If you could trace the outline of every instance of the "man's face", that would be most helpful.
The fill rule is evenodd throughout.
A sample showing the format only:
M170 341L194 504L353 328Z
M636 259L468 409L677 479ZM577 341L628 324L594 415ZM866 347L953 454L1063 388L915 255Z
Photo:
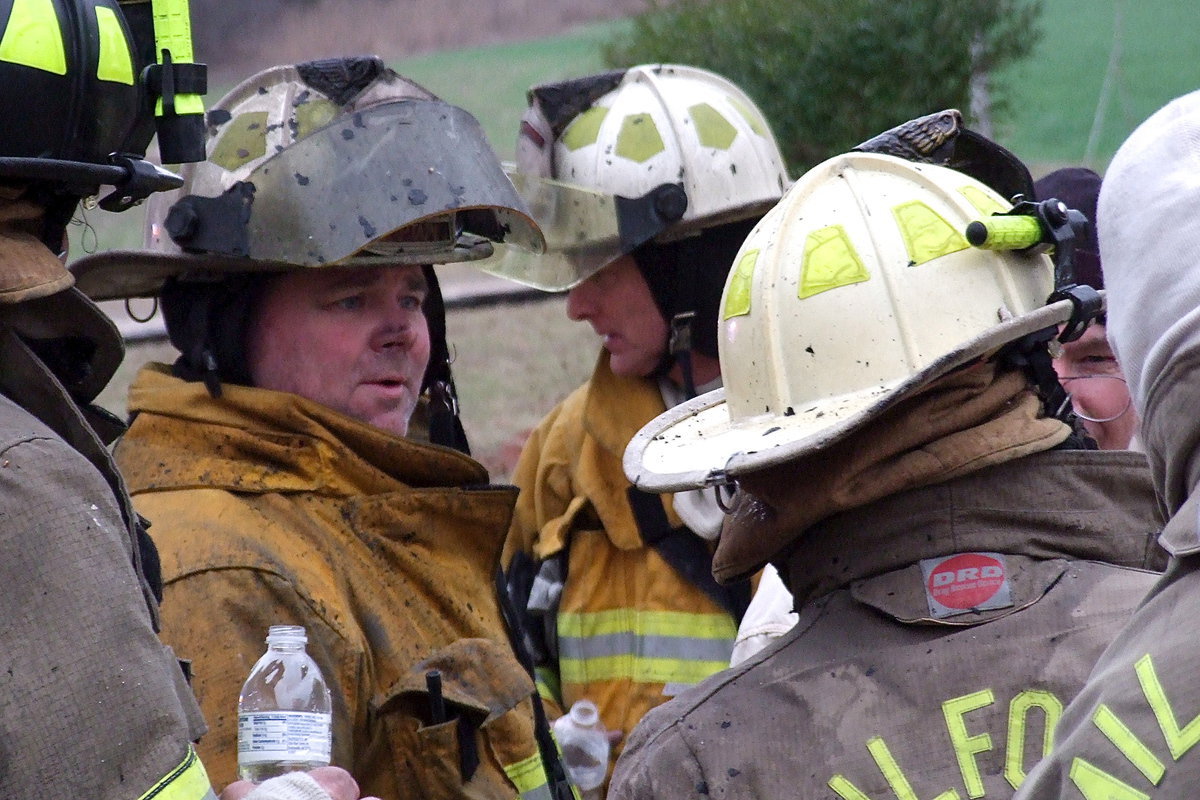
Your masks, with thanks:
M1083 424L1102 449L1127 449L1136 430L1137 419L1122 372L1107 341L1105 326L1097 323L1090 326L1081 338L1063 345L1061 355L1052 362L1060 380L1071 397L1077 414L1084 418Z
M615 374L627 377L646 377L656 368L666 351L667 325L654 301L649 288L632 257L626 255L606 266L570 290L567 299L567 314L572 320L587 320L603 341L603 346L610 354L610 367Z
M297 394L395 434L404 436L417 402L430 353L429 329L421 307L429 288L419 265L377 268L326 268L296 271L279 276L269 283L249 329L247 351L250 373L255 386Z

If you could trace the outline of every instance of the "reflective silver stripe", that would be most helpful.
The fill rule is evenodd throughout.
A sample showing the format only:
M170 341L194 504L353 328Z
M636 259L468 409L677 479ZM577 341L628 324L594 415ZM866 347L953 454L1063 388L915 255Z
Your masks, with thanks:
M639 636L633 632L623 632L584 637L560 637L559 643L561 658L582 660L604 658L624 655L642 658L697 661L722 661L727 664L732 653L733 639L718 639L645 635Z

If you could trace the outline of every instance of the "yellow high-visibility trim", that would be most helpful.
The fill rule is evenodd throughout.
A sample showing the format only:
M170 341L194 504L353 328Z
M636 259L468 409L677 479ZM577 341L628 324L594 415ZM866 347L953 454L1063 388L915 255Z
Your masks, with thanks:
M582 637L631 632L638 636L652 635L710 639L731 639L737 634L731 618L725 614L700 614L672 611L648 611L623 608L592 612L560 612L558 619L559 635Z
M918 800L917 796L882 737L876 737L868 741L867 747L873 758L888 782L889 786L897 796L898 800ZM959 796L955 790L951 789L936 796L933 800L958 800Z
M177 115L196 114L200 114L204 113L203 99L202 95L190 94L177 94L175 97L175 110ZM162 97L156 101L155 114L158 116L162 116L164 107Z
M666 149L665 145L652 116L646 112L627 116L622 122L618 134L614 152L618 156L640 163L644 162Z
M1075 758L1070 769L1069 776L1086 800L1150 800L1150 796L1135 789L1080 758Z
M982 215L989 216L995 213L1002 213L1009 210L1009 206L1001 203L991 194L975 186L965 185L958 190Z
M188 0L154 0L152 10L157 54L160 59L162 49L169 49L174 63L186 62L190 63L194 61L191 30L190 5Z
M547 667L535 667L535 684L541 697L561 705L561 686L558 673Z
M41 70L58 75L66 75L67 68L62 30L52 0L13 0L8 23L0 43L0 60Z
M505 773L517 788L523 800L538 800L542 798L549 798L548 779L544 765L539 752L534 754L516 763L503 766Z
M1157 785L1162 779L1165 773L1165 765L1111 710L1106 704L1101 704L1092 715L1092 722L1152 784Z
M588 659L560 658L560 673L565 684L626 679L638 683L678 683L690 685L698 683L729 666L728 661L701 661L681 659L647 658L624 654Z
M752 110L749 106L737 97L731 96L726 96L731 104L742 116L750 127L753 132L760 136L766 136L766 124L761 115Z
M601 126L608 113L609 108L598 106L593 107L579 114L568 126L562 135L560 141L568 150L573 151L596 142L598 138Z
M759 249L753 249L743 254L737 263L730 278L726 295L723 317L726 321L734 316L748 315L751 309L751 290L754 270L760 251Z
M1024 690L1014 698L1009 707L1009 720L1006 750L1005 778L1014 789L1018 788L1027 776L1022 759L1025 749L1028 713L1033 708L1039 708L1044 712L1042 757L1049 753L1053 744L1053 733L1062 714L1063 704L1053 693L1041 690Z
M911 266L917 266L942 256L968 249L969 244L962 234L942 216L922 201L915 200L893 207L893 213L908 251Z
M801 277L798 294L801 300L825 291L869 280L870 275L842 225L833 225L811 232L806 240Z
M973 735L968 733L964 717L968 713L994 704L994 693L988 689L948 700L941 704L948 731L969 798L983 797L985 793L982 777L975 756L992 749L991 735L985 732Z
M182 763L141 796L138 800L217 800L204 768L193 749L190 745Z
M1200 741L1200 716L1195 717L1185 726L1181 728L1166 696L1165 691L1158 679L1151 657L1148 653L1136 662L1135 669L1144 694L1154 712L1173 758L1177 760Z
M693 122L700 144L704 146L727 151L737 137L737 129L716 109L707 103L700 103L689 107L688 112Z
M100 50L96 70L97 78L101 80L120 83L133 86L135 79L130 47L116 13L110 8L98 5L95 10L100 43Z

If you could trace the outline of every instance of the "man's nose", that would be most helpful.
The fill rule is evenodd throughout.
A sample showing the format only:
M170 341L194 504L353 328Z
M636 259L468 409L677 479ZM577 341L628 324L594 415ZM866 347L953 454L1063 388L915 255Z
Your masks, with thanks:
M570 320L578 321L590 319L595 313L595 299L596 293L591 279L582 282L568 291L567 298L567 315Z
M401 303L390 304L386 312L382 317L375 333L375 341L376 347L383 348L410 347L414 340L418 323L423 320L423 310L407 308Z

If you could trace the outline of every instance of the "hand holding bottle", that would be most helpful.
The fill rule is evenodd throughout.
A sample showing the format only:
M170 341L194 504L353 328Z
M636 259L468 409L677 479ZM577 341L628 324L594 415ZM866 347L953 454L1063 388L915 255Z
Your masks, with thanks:
M323 800L327 797L331 800L380 800L374 797L360 798L358 785L350 773L340 768L330 766L317 768L305 773L292 773L257 784L244 779L231 784L221 792L219 800Z

